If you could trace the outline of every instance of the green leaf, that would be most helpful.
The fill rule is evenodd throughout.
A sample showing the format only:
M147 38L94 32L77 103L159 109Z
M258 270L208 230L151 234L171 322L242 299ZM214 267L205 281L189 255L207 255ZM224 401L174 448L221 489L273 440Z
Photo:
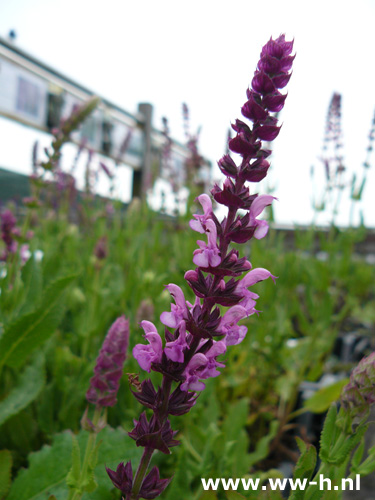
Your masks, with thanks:
M40 451L29 454L29 468L21 470L13 483L7 500L47 500L51 494L60 499L68 498L68 488L65 479L71 467L72 447L72 435L70 431L66 431L60 434L55 435L51 446L45 445ZM134 447L134 443L123 429L114 429L107 427L100 434L102 441L98 455L98 463L95 469L95 476L99 487L92 493L85 493L81 500L108 500L110 493L114 488L106 473L105 466L116 469L117 465L125 459L130 460L135 464L139 461L142 450ZM88 436L88 432L82 431L76 436L81 450L85 449Z
M296 436L296 439L297 445L302 455L307 449L307 445L300 437Z
M312 396L304 402L304 408L314 413L322 413L328 410L331 404L339 399L341 392L342 388L348 383L349 379L345 378L327 387L324 387L319 390Z
M0 450L0 498L4 498L10 488L11 482L11 478L12 456L9 450Z
M364 439L362 439L362 441L353 455L351 462L351 471L353 472L357 471L358 468L361 462L363 456L365 444L364 443Z
M363 425L356 430L356 433L348 437L341 447L335 454L334 456L328 455L327 463L338 466L342 464L349 456L352 451L359 443L363 437L366 431L367 431L368 425Z
M4 332L0 340L0 367L5 364L16 368L20 367L30 353L45 342L53 333L57 327L62 317L64 310L63 306L62 295L66 288L76 277L75 275L70 275L58 279L49 285L43 295L40 307L33 312L24 315L5 327Z
M276 435L279 428L279 421L273 420L271 424L269 433L263 437L257 442L255 451L249 454L248 457L249 463L248 461L249 466L255 464L266 457L267 457L269 450L269 446L271 441Z
M35 359L34 363L26 368L20 377L18 384L0 403L0 426L9 418L15 415L25 408L38 396L44 385L45 381L44 364L44 360L43 356L39 354Z
M211 491L204 491L200 497L199 496L199 500L217 500L217 494L215 491L209 490ZM181 498L183 498L182 496Z
M316 448L312 445L306 445L304 450L299 459L296 465L294 472L294 479L305 479L310 480L314 472L316 464L317 457ZM290 497L290 500L299 500L303 499L304 493L303 489L297 489L293 491Z
M361 476L365 476L371 473L375 470L375 446L372 446L368 452L368 456L355 472L360 474Z
M166 491L166 500L174 500L178 498L183 498L186 496L186 492L189 491L190 487L189 475L187 474L186 465L186 454L184 449L180 449L179 454L179 458L175 470L174 478L172 482L168 487Z
M249 400L246 398L241 398L237 403L231 405L222 427L222 430L226 441L230 441L232 440L237 441L239 437L240 430L244 428L246 424L249 412Z
M228 500L244 500L245 498L244 496L235 491L227 491L226 494Z
M336 405L332 404L330 408L326 417L321 435L320 442L320 452L319 456L323 462L326 462L329 456L330 448L335 428L336 419L337 415Z
M20 310L20 314L26 314L32 311L36 307L39 302L41 296L42 284L42 275L41 270L33 256L27 262L23 268L21 276L24 286L24 297L23 304Z

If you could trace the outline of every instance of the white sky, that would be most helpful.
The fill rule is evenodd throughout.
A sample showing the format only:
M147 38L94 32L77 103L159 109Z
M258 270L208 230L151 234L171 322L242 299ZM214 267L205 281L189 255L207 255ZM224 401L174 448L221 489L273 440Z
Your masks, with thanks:
M269 178L279 200L275 208L277 221L285 223L310 222L312 218L311 205L312 187L309 173L312 163L317 170L323 169L317 158L320 154L327 108L333 91L343 94L344 161L350 172L361 172L368 142L367 138L375 105L375 75L374 50L375 2L371 0L317 0L313 2L270 0L266 2L247 0L191 0L187 2L172 0L108 0L101 2L82 0L0 0L0 34L5 37L11 28L17 32L17 45L44 62L131 112L136 112L138 102L145 101L154 104L154 125L160 126L162 115L168 116L172 136L183 141L181 105L185 100L190 108L193 131L201 124L201 152L214 163L224 154L226 135L230 122L240 116L240 109L246 98L245 91L251 81L261 48L270 38L285 32L287 39L295 38L296 56L292 78L287 89L289 94L281 118L283 125L280 135L274 142L274 154ZM366 223L375 227L375 212L372 200L375 187L375 162L374 158L364 196L363 208ZM345 224L348 220L349 205L345 192L337 221Z

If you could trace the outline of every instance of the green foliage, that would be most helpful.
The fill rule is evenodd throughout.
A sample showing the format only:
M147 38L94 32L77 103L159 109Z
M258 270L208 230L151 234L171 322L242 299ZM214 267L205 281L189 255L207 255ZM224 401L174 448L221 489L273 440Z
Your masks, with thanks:
M64 312L62 296L67 287L77 276L68 275L60 278L51 283L47 288L43 295L40 306L33 312L25 313L9 324L5 325L4 332L0 340L0 367L5 364L12 367L18 368L22 366L29 354L44 343L55 330L62 318Z
M13 288L1 279L0 344L0 420L6 417L0 430L0 449L12 450L14 481L9 498L66 498L68 488L64 483L67 474L69 485L78 484L86 442L85 433L79 433L79 422L86 406L85 395L98 352L106 332L116 317L124 313L130 320L130 349L123 373L139 373L139 367L131 355L131 348L143 339L139 323L142 318L154 321L160 333L163 327L158 319L164 310L169 310L171 299L162 286L173 281L183 288L187 300L194 302L193 293L182 277L191 266L197 237L183 220L164 219L143 207L132 206L124 213L118 205L112 219L104 216L102 206L94 200L86 203L78 221L71 222L63 209L47 217L41 213L31 248L43 250L43 259L39 262L32 258L21 268L15 269ZM375 283L373 267L362 260L352 258L355 245L364 235L357 232L333 231L321 235L312 231L297 231L294 249L290 249L281 236L271 230L268 237L241 251L241 255L248 254L254 267L265 267L278 277L275 285L269 280L254 286L253 291L259 294L258 306L262 313L242 321L249 329L242 345L230 347L223 358L226 365L221 376L209 381L191 412L183 417L172 418L172 428L181 430L178 437L182 443L169 457L157 453L152 460L160 467L162 477L175 477L161 497L166 499L179 498L216 500L242 498L281 499L277 491L247 492L202 492L200 477L247 477L251 474L264 478L277 473L279 462L291 458L285 455L285 448L294 458L299 454L292 434L302 430L294 425L301 381L318 381L326 371L342 372L352 367L341 365L331 353L338 334L355 329L366 335L375 321L374 309ZM346 463L348 450L354 450L351 473L373 471L374 452L360 454L360 440L347 436L340 445L336 409L330 409L321 442L321 453L324 464L334 476ZM107 410L110 426L130 430L141 409L130 393L124 375L116 407ZM107 438L105 432L98 453L98 465L91 464L98 486L88 484L83 498L88 500L117 498L105 473L102 460ZM305 410L323 413L339 396L343 381L319 391L305 403ZM135 468L139 451L128 438L114 442L112 469L121 461L134 457ZM315 451L300 444L301 454L295 473L301 476L310 474ZM95 243L105 234L108 242L108 257L101 261L94 256ZM138 316L143 299L151 303L150 317ZM317 246L325 252L325 260L318 259L314 250ZM78 450L66 428L77 434ZM155 384L161 382L157 374L151 374Z
M11 476L12 458L11 454L9 450L0 450L0 499L3 499L7 493L10 487L11 483Z
M336 405L332 404L330 408L326 417L321 435L320 442L320 457L323 462L329 455L332 443L335 435L336 427L336 422L337 414Z
M44 361L43 356L39 354L35 358L34 363L26 367L24 371L20 376L17 384L10 392L0 403L0 426L8 419L21 411L37 398L43 388L45 382Z
M68 488L65 479L71 468L71 460L73 444L72 434L67 431L55 436L51 446L46 445L39 451L30 455L28 469L21 470L13 483L7 500L39 500L48 499L50 495L54 495L58 498L68 498ZM106 473L104 466L115 468L123 458L125 453L131 459L135 461L140 458L140 451L132 446L132 442L122 429L105 428L101 434L102 443L98 452L98 462L95 468L95 476L99 487L92 493L83 495L83 499L98 500L108 500L113 486ZM86 431L81 431L77 437L80 448L84 449L88 436Z
M298 445L301 451L301 455L296 465L293 478L294 480L298 479L303 480L305 479L310 480L314 472L316 464L317 458L316 450L314 446L310 445L306 445L302 440L298 439ZM303 499L304 494L302 489L297 489L289 496L290 500L299 500Z

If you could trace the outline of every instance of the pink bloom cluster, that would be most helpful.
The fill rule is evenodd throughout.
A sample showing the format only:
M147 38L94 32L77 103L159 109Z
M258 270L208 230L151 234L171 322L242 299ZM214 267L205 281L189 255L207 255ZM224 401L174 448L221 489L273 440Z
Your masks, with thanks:
M141 368L149 372L154 369L179 382L181 391L199 391L205 388L203 380L220 375L218 369L225 365L216 358L226 352L228 346L239 344L245 337L248 328L238 323L243 319L257 312L255 308L258 295L250 290L251 286L270 277L276 279L268 270L261 268L252 269L251 263L245 258L240 258L237 250L228 248L231 242L243 243L252 238L260 239L267 235L268 223L258 218L264 210L275 198L270 195L250 194L246 181L258 182L266 175L270 164L266 159L271 151L262 148L262 140L271 141L278 135L280 128L271 112L278 112L283 108L286 96L279 91L289 82L291 68L294 58L291 54L294 42L286 42L283 34L275 40L271 39L263 48L259 62L252 81L252 87L247 92L247 100L241 109L243 116L254 123L252 127L238 119L232 126L237 135L229 141L229 149L243 158L238 166L228 153L217 163L226 177L222 187L215 185L212 191L214 199L228 208L227 215L220 223L214 213L211 198L205 193L197 198L203 209L203 214L195 214L190 224L191 229L206 236L206 240L197 240L198 247L192 256L196 268L185 273L185 279L194 292L196 298L193 305L187 301L181 288L172 283L166 286L174 300L170 312L163 312L160 319L166 328L166 341L164 345L155 325L147 320L141 322L148 345L139 344L134 347L133 354ZM221 317L218 305L230 307Z
M33 235L32 231L27 232L25 239L22 238L21 229L16 226L16 218L11 210L7 209L0 214L1 226L1 238L6 248L0 253L0 261L6 261L19 250L22 265L28 260L30 254L29 251L29 245L25 243L20 245L19 242L31 239Z

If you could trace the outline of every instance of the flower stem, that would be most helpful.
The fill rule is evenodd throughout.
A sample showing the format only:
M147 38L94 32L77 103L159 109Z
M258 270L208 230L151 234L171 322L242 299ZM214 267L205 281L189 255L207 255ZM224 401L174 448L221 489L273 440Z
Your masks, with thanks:
M97 432L93 431L95 432L90 432L87 443L83 463L80 474L79 485L79 489L71 489L67 500L80 500L84 492L81 486L85 482L90 459L96 443ZM93 418L93 424L95 428L99 421L101 414L102 407L96 406Z
M144 450L137 472L135 478L131 494L129 500L137 500L144 478L146 474L154 449L147 446Z

